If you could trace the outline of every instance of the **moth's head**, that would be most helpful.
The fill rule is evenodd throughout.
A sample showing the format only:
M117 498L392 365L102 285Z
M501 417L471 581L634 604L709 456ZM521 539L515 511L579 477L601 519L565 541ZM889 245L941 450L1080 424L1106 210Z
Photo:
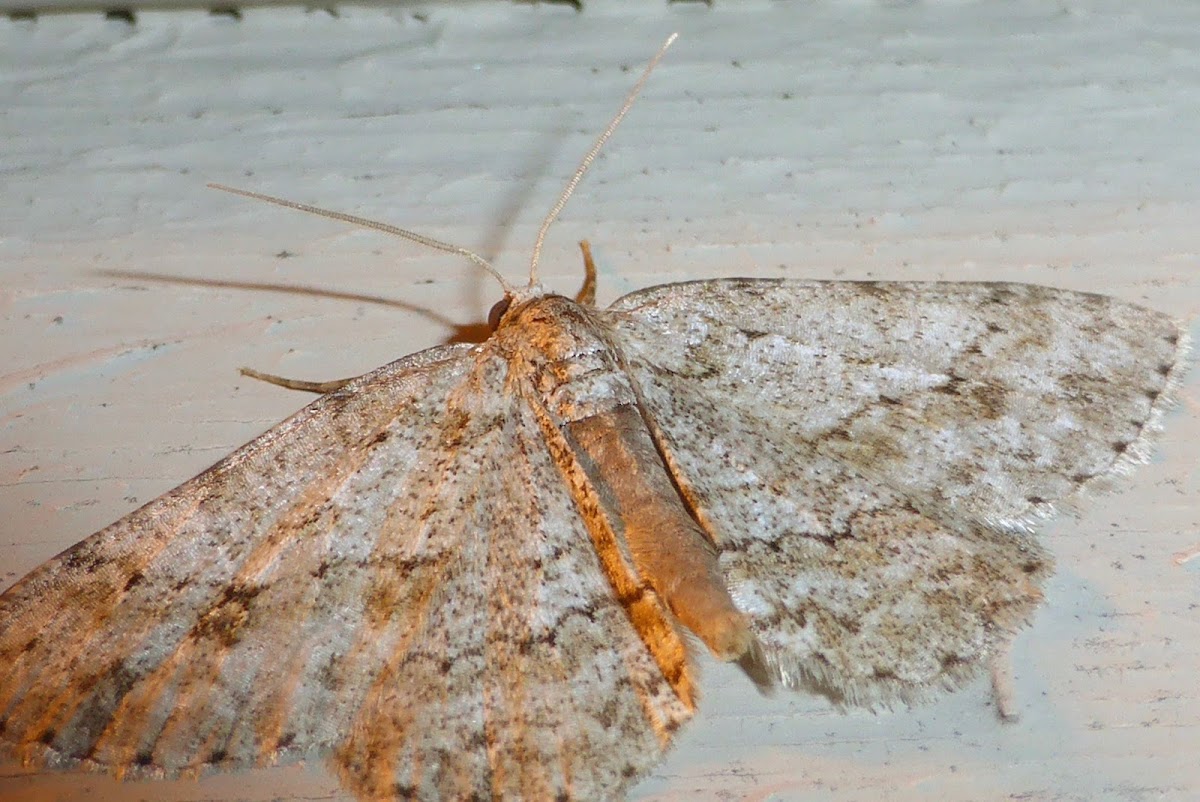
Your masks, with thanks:
M494 333L502 326L514 319L513 313L532 302L549 294L540 284L533 284L520 290L506 286L503 298L494 304L491 308L488 315L488 326L490 331Z
M512 303L512 298L507 295L492 306L488 315L488 324L490 331L495 332L499 327L505 315L511 307Z

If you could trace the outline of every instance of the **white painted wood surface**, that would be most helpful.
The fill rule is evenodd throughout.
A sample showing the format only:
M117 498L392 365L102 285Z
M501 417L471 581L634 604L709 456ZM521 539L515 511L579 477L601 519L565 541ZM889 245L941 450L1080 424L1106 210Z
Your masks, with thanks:
M1188 2L814 3L661 4L614 0L584 10L492 3L344 9L340 17L291 9L248 11L242 21L189 12L142 13L133 27L92 14L0 24L0 586L214 461L306 402L304 397L238 377L240 365L316 380L350 375L454 336L483 320L498 288L468 264L379 236L209 191L204 182L221 181L392 222L479 250L519 281L537 225L573 167L665 34L678 29L682 37L554 230L542 264L546 283L573 292L581 273L575 241L588 236L601 264L601 301L652 283L723 275L1028 281L1105 292L1195 321L1200 307L1200 7ZM1081 518L1055 521L1044 534L1060 565L1043 609L1014 652L1019 723L997 723L983 682L912 711L841 714L819 700L785 693L762 699L738 672L706 663L701 712L662 767L636 789L636 799L907 800L1188 800L1200 798L1200 559L1177 566L1171 555L1200 542L1200 377L1191 373L1153 460L1117 495L1086 501ZM293 767L192 781L120 784L104 776L38 774L0 766L0 801L346 799L322 766Z

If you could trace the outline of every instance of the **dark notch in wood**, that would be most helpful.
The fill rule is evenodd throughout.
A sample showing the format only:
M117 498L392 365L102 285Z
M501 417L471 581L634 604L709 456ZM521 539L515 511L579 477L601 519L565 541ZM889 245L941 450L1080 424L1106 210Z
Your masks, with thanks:
M572 8L577 12L582 12L584 8L583 0L516 0L519 4L530 5L538 5L567 6Z

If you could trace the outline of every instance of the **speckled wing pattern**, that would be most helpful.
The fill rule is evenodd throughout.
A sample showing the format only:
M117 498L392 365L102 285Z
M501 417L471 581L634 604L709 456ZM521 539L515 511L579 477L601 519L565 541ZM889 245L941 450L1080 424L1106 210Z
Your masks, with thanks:
M150 775L248 767L331 752L345 785L362 799L606 798L652 766L692 709L673 693L616 597L530 409L506 384L507 363L486 347L449 346L401 359L325 396L209 470L43 565L0 598L0 736L19 756L36 765L83 765Z
M1050 561L1030 535L1032 521L1140 459L1169 396L1185 345L1178 327L1164 315L1100 296L1022 285L756 281L732 279L656 287L627 296L603 313L531 289L506 313L488 343L423 351L350 381L198 476L43 565L0 597L0 738L26 762L154 774L240 768L331 753L344 784L362 800L493 798L615 798L655 764L693 708L693 685L681 618L703 639L708 618L689 615L696 600L728 613L724 659L759 658L785 682L868 707L917 697L965 678L1021 624L1038 601Z
M667 464L690 507L721 549L720 563L737 607L748 615L766 661L787 684L815 689L846 703L873 706L917 698L964 679L1023 622L1037 602L1051 562L1030 536L1031 524L1086 489L1146 458L1148 433L1157 428L1187 347L1179 327L1168 316L1107 297L1022 284L815 282L729 279L655 287L623 297L610 308L614 330Z

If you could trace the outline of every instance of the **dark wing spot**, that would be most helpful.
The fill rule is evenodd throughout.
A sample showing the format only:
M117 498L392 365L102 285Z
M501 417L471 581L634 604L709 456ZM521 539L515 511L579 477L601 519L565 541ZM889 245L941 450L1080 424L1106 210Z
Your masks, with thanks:
M943 669L947 671L964 665L968 662L960 656L955 654L950 654L941 656L940 663Z
M962 393L966 380L958 375L950 374L946 382L933 389L937 392L949 395L958 395Z
M241 636L240 630L249 618L249 609L253 601L263 588L235 582L225 588L221 596L195 624L190 634L194 639L209 639L218 641L228 648L237 643Z
M135 571L125 583L123 590L127 593L144 581L145 577L141 571Z

